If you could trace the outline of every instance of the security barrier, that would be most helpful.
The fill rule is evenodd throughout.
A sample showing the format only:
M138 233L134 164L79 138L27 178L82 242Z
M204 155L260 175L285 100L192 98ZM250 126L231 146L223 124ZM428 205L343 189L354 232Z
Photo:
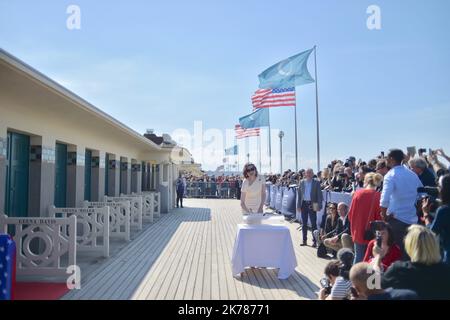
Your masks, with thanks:
M292 185L288 187L282 186L277 186L270 183L265 185L269 195L266 195L266 205L270 208L279 212L287 216L295 216L298 221L301 221L301 217L300 213L296 212L296 203L298 186ZM317 221L319 224L325 211L325 207L326 203L333 202L337 203L342 202L346 203L350 207L352 197L350 193L342 193L323 190L322 192L323 196L323 200L322 209L317 212Z
M233 199L237 198L238 191L236 186L234 182L230 183L228 182L224 182L220 184L216 182L199 182L195 181L193 182L188 182L186 186L185 196L191 198L216 198Z

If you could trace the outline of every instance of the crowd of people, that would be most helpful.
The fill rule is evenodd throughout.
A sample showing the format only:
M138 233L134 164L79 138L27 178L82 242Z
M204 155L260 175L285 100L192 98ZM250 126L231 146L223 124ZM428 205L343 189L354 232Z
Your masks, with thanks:
M216 198L239 199L243 180L240 175L214 175L210 176L206 174L198 176L190 174L184 174L183 178L185 186L184 191L184 196L188 197L205 198Z
M243 214L262 212L266 196L266 183L282 186L297 187L296 210L301 217L303 247L308 245L308 231L312 234L312 247L317 248L317 256L331 259L326 268L319 299L450 299L450 167L445 165L442 160L450 161L450 157L441 149L435 151L420 149L416 155L413 149L405 153L399 149L391 149L387 155L382 154L366 162L349 156L346 160L334 160L323 170L315 174L312 169L297 171L288 170L281 174L259 176L255 165L249 163L244 166L243 176L186 176L184 185L193 186L200 196L212 194L217 197L240 198ZM317 213L323 209L323 190L351 193L351 203L327 203L321 221L317 221Z
M426 154L422 148L417 155L410 150L406 153L399 149L392 149L386 156L382 154L367 162L350 157L344 161L336 160L315 175L312 168L295 172L288 170L280 175L268 175L266 181L277 186L297 186L297 212L301 217L303 242L299 245L308 246L308 231L312 232L312 246L316 248L318 256L334 258L326 267L319 299L450 299L450 180L449 167L443 164L441 157L450 163L450 157L441 150L430 151ZM252 213L245 204L246 192L252 192L252 199L258 199L255 209L265 199L265 188L255 195L256 190L250 190L247 186L253 184L258 174L254 165L249 164L244 169L245 182L242 191L241 206L245 214ZM322 190L351 193L351 204L341 203L328 203L321 222L317 222L317 212L321 211L323 203Z

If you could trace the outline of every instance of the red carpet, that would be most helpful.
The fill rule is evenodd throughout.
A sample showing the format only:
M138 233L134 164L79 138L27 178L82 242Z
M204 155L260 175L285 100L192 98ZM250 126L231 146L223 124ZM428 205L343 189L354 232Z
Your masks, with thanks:
M66 283L36 283L20 282L16 282L14 288L14 300L57 300L61 298L65 294L70 290L67 287Z

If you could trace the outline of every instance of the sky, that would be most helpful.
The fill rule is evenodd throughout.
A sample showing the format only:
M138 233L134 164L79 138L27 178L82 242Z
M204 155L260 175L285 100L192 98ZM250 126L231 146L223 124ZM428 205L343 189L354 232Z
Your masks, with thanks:
M233 138L224 141L219 137L229 135L240 117L252 112L250 97L258 87L258 74L279 61L317 45L317 56L320 129L321 168L331 159L353 156L367 160L392 147L443 148L450 154L450 129L450 0L417 1L407 0L325 0L311 1L297 0L265 1L261 0L173 1L44 0L40 1L0 0L0 47L17 57L140 133L153 128L157 134L169 133L193 152L195 160L204 163L204 169L214 169L222 163L223 155L216 152L234 144ZM297 87L299 166L317 168L316 149L315 84ZM279 170L279 147L278 131L283 129L283 169L295 168L294 108L271 109L272 147L272 171ZM81 29L69 30L65 24L70 15L66 11L69 5L77 5L81 11ZM368 30L366 23L369 15L366 11L371 4L380 7L381 30ZM178 137L181 131L195 136L194 127L202 129L201 144ZM256 147L257 138L249 139L251 161L258 162ZM246 160L245 141L241 139L240 165ZM267 157L263 155L263 171L269 171ZM314 60L311 56L309 69L314 78ZM266 150L267 136L262 136L261 143Z

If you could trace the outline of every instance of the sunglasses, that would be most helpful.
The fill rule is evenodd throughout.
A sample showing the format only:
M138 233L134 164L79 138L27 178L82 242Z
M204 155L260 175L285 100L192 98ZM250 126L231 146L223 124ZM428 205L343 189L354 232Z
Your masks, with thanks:
M255 167L251 167L247 169L247 173L248 172L256 171L256 168Z

